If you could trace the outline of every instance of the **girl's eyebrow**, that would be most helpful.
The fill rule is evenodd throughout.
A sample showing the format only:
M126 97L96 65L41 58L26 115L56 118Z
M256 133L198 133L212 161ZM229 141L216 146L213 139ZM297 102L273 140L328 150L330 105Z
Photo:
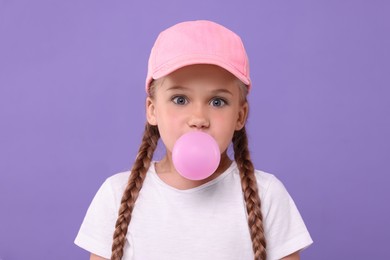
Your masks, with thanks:
M180 85L174 85L172 86L167 88L166 91L182 90L186 90L188 91L189 89Z
M213 90L212 93L214 94L225 93L230 95L233 96L233 93L228 90L224 88L220 88L220 89Z
M172 91L179 90L186 91L190 91L190 89L180 85L174 85L166 89L166 91ZM228 90L224 88L220 88L218 89L213 90L210 92L214 95L222 93L225 93L229 95L233 96L233 93Z

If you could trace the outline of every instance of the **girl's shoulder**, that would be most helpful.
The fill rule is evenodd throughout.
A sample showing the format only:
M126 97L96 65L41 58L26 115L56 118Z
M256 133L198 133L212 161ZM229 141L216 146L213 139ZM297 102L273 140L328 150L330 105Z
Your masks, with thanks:
M130 171L121 171L123 172L119 172L108 177L105 181L106 182L113 186L122 186L126 184L128 180L130 175Z
M254 174L256 178L257 185L261 199L266 200L272 200L276 197L284 196L288 196L288 193L285 187L281 181L272 173L270 173L266 171L258 169L255 169ZM234 165L233 163L232 167L236 176L236 178L235 176L236 181L241 182L240 180L238 167L236 162L234 160Z
M289 196L285 186L280 179L273 174L265 171L256 169L254 173L256 178L260 194L263 199L271 199L272 197Z
M262 185L263 186L267 186L271 183L279 179L273 174L262 170L257 169L256 168L254 173L256 177L258 184Z
M99 189L98 194L101 194L101 196L107 198L105 199L109 199L109 198L117 204L120 201L127 184L130 175L130 171L122 171L108 177L104 181Z

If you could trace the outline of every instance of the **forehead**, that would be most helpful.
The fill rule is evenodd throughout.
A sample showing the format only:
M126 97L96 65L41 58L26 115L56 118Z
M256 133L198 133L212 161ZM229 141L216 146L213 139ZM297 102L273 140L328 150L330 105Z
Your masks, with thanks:
M192 65L181 68L171 73L164 77L161 81L162 85L178 84L189 85L193 83L212 84L220 85L220 87L226 85L230 85L234 83L238 82L238 80L234 75L222 68L218 66L205 64L199 64L195 65Z

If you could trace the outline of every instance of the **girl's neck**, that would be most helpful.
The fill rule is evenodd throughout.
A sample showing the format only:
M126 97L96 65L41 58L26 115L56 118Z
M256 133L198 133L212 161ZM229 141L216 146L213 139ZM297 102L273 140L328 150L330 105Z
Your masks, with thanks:
M178 173L173 165L171 154L167 153L163 159L155 164L155 169L159 178L163 181L170 186L180 190L184 190L194 188L204 184L216 178L229 168L232 162L226 153L221 154L221 160L219 165L216 171L212 175L205 179L196 181L187 179L182 176Z

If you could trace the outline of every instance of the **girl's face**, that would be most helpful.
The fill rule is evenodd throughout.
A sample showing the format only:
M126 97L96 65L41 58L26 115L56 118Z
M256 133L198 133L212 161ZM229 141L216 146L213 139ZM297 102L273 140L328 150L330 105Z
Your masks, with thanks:
M157 80L153 97L148 97L146 103L147 121L152 125L157 125L163 142L170 155L177 139L182 135L190 131L203 131L214 137L218 144L221 152L225 152L231 142L234 131L239 130L244 126L248 112L248 104L242 100L238 81L232 74L216 65L193 65L184 67L176 71L161 79Z

